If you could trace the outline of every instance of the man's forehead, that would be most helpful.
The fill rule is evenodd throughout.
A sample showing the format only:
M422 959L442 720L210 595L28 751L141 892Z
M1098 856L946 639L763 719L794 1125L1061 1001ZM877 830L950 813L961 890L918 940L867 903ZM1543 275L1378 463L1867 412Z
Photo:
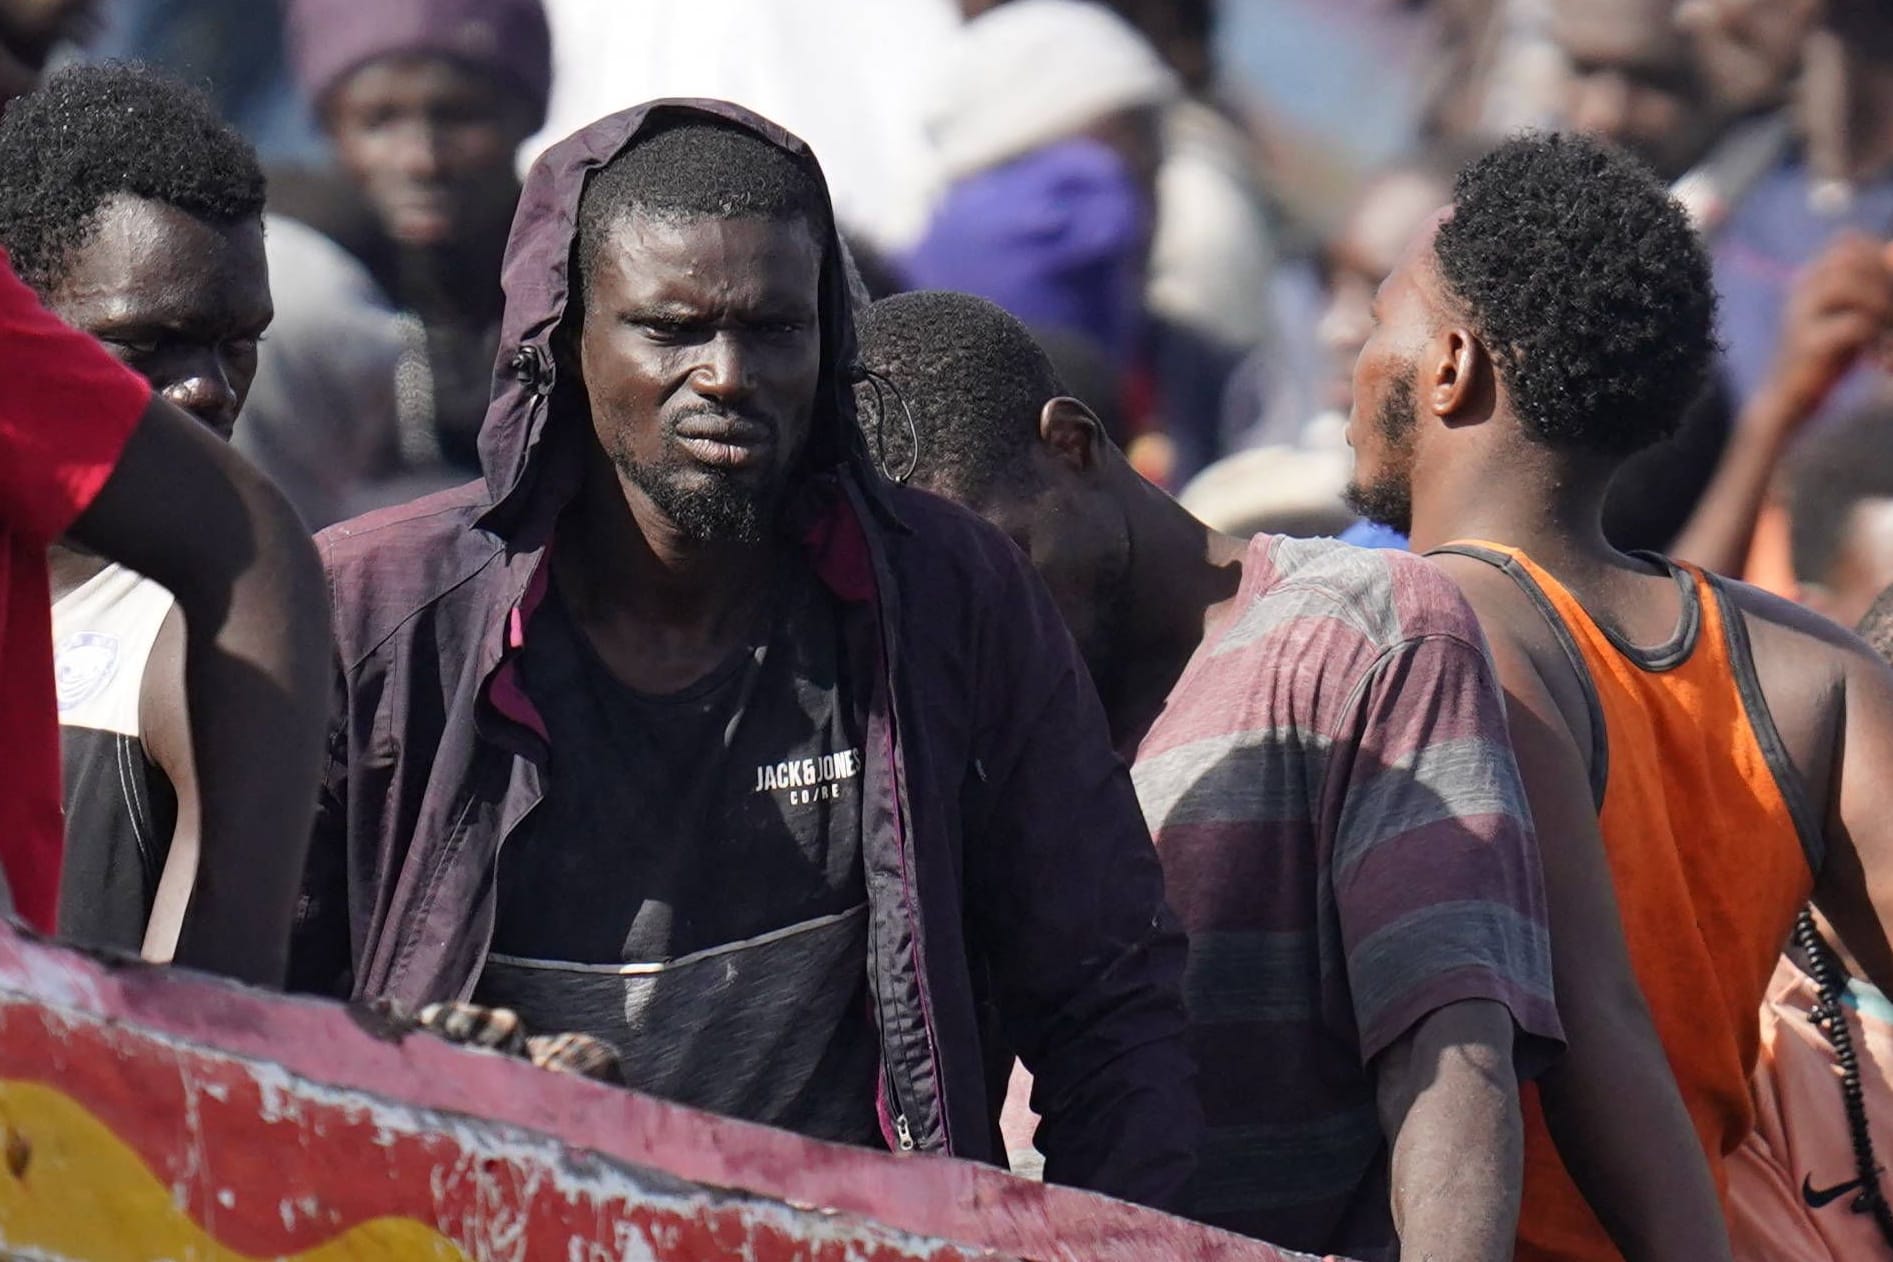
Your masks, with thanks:
M133 310L163 319L267 317L270 300L266 254L261 217L224 224L210 223L174 206L129 194L116 194L99 208L96 229L74 254L57 289L63 299L123 314Z
M751 268L742 265L733 274L728 264L760 264L778 270L800 270L812 259L819 262L820 250L813 227L803 220L751 215L678 215L648 212L632 207L615 217L604 239L603 259L630 279L643 275L685 276L706 281L730 282L753 276Z

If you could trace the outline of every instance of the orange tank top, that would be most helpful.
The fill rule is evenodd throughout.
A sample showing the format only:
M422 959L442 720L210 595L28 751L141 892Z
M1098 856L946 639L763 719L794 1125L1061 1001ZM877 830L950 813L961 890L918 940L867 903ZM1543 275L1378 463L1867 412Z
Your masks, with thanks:
M1649 648L1630 645L1595 622L1567 589L1517 549L1468 541L1439 549L1484 560L1506 572L1546 615L1591 698L1592 784L1631 961L1725 1203L1727 1182L1723 1159L1740 1145L1754 1123L1748 1081L1759 1054L1758 1012L1774 969L1820 864L1821 830L1779 738L1756 679L1744 621L1720 579L1656 557L1676 578L1684 613L1670 642ZM1566 1172L1547 1131L1534 1089L1525 1093L1525 1176L1518 1259L1615 1259L1620 1256Z

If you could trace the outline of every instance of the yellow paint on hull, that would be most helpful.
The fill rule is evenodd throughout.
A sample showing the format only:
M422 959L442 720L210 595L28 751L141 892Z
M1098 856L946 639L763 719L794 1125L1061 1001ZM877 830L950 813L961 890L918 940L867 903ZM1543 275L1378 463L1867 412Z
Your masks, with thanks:
M0 1251L25 1251L66 1262L147 1262L160 1258L183 1262L261 1262L223 1246L185 1213L135 1152L75 1099L41 1084L0 1081L0 1155ZM357 1225L318 1246L284 1258L288 1262L468 1262L467 1255L440 1233L412 1219L380 1218ZM296 1189L284 1188L284 1196L295 1199Z

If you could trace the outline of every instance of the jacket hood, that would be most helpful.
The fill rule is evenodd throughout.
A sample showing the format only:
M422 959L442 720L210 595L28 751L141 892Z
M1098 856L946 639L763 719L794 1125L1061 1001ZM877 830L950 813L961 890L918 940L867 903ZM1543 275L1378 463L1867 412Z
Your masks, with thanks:
M529 526L547 527L575 490L582 444L556 431L571 428L571 417L551 424L551 403L559 374L552 343L570 305L581 198L590 176L662 122L692 113L735 125L784 150L810 169L830 210L818 299L823 358L804 468L810 473L850 468L875 500L879 479L856 421L851 376L856 361L855 338L843 250L834 222L833 207L820 166L808 144L781 127L735 104L712 99L658 99L599 119L545 151L532 166L525 180L501 269L505 306L493 393L478 444L491 504L479 524L507 537Z

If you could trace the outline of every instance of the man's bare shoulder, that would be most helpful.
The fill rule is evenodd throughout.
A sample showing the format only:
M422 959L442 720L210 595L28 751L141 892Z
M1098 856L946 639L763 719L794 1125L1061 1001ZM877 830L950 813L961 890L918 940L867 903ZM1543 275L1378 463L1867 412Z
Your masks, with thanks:
M1893 693L1893 675L1870 647L1850 630L1798 604L1748 584L1719 580L1746 633L1752 677L1792 764L1816 802L1824 799L1843 749L1843 731L1853 698Z
M1719 582L1743 616L1756 654L1777 650L1810 656L1812 660L1842 667L1863 660L1878 664L1881 660L1854 632L1797 603L1747 583L1721 578Z

